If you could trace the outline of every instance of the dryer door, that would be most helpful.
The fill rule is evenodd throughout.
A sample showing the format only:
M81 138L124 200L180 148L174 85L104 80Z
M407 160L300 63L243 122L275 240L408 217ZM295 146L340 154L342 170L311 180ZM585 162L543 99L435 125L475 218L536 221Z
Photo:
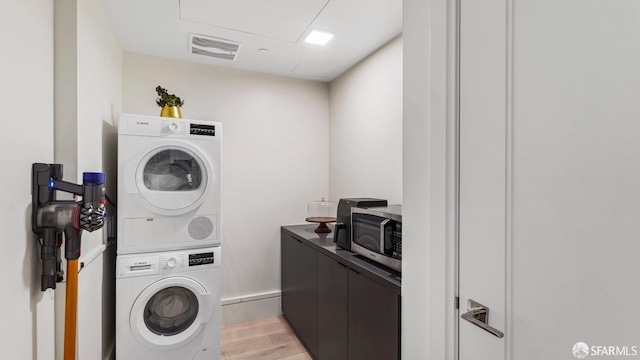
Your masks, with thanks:
M155 213L172 216L184 214L197 208L204 202L217 174L213 174L210 164L200 151L186 142L165 142L148 148L141 152L137 159L130 163L127 179L135 179L135 183L128 186L130 192L139 194L139 199L144 206Z
M142 344L153 349L166 350L179 347L193 340L202 330L205 325L211 320L213 308L212 295L199 283L194 280L183 277L171 277L156 282L145 288L135 301L130 312L129 324L134 337Z

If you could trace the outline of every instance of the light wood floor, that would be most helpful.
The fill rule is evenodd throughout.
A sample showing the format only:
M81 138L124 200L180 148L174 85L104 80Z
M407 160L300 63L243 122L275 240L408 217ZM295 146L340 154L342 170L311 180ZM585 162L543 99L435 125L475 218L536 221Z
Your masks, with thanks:
M261 359L264 360L312 360L286 321L282 316L233 325L222 328L222 337L221 341L222 359L227 360Z

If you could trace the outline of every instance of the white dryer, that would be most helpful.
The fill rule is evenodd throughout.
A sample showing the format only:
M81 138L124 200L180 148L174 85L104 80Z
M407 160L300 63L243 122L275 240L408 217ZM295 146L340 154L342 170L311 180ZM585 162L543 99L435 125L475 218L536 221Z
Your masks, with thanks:
M217 122L200 121L124 114L119 117L118 154L118 195L117 230L118 254L124 254L213 246L220 243L220 170L222 126Z
M220 281L221 251L220 247L181 251L126 255L118 255L117 260L116 297L116 359L121 360L220 360Z

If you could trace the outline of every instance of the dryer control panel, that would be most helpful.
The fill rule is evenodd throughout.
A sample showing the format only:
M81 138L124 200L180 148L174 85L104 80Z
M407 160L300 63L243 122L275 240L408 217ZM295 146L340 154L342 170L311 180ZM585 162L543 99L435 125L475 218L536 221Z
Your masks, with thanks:
M167 138L196 139L211 141L220 141L222 134L222 123L218 122L200 120L180 119L161 117L124 114L120 116L118 131L119 136L133 135L152 136Z
M164 134L173 134L175 135L180 134L186 134L186 128L187 127L182 124L172 120L162 120L161 123L161 130L160 132Z
M190 135L194 135L215 136L215 125L198 124L192 123L190 125Z
M213 248L198 249L178 251L171 251L142 254L135 254L119 255L116 260L117 264L117 278L123 278L185 272L201 270L209 268L220 268L221 250L220 246Z

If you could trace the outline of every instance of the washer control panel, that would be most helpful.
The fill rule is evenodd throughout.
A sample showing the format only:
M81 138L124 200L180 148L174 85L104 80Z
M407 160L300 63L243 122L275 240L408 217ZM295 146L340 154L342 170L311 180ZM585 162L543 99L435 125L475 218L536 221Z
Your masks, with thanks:
M206 252L204 253L190 254L189 257L189 266L197 266L209 264L214 264L214 253L212 252Z
M186 255L183 253L171 253L159 256L160 268L161 270L180 269L186 267Z
M117 264L117 277L122 278L177 273L184 271L188 271L203 270L209 268L220 267L221 251L220 247L175 251L171 251L141 254L131 254L119 255L116 260Z
M159 270L158 256L146 255L143 256L140 255L136 256L122 256L117 258L117 275L119 278L143 276L157 274Z

